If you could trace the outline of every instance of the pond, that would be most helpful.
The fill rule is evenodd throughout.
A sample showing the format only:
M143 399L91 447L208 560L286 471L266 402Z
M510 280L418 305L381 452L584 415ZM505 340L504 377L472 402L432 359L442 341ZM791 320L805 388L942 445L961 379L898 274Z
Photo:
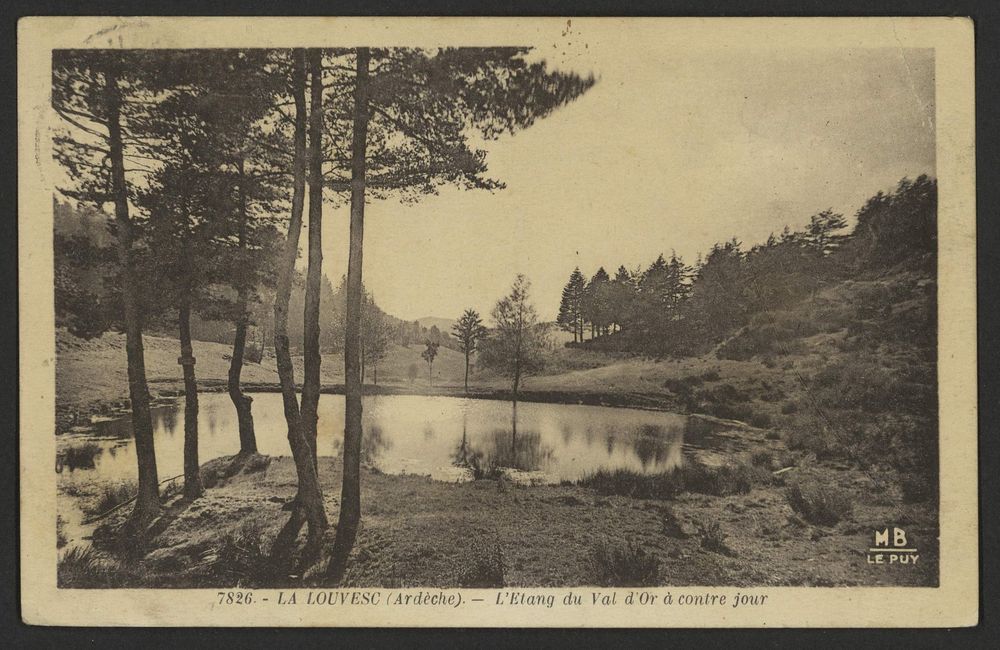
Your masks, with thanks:
M550 403L533 403L449 397L393 395L364 397L363 462L390 474L420 474L443 480L455 480L467 475L458 465L498 466L532 474L544 482L573 481L597 470L624 468L647 473L672 470L682 463L684 446L715 446L715 440L683 415L637 409ZM137 470L129 417L97 423L92 433L60 440L63 481L135 479ZM200 462L238 452L239 446L235 411L226 393L200 394L199 425ZM160 480L183 474L184 407L182 403L153 408L154 439ZM259 452L268 455L290 455L281 400L279 393L256 393L253 410ZM339 455L343 434L344 396L324 394L320 399L318 433L320 455ZM66 449L88 442L101 447L91 464L66 462Z

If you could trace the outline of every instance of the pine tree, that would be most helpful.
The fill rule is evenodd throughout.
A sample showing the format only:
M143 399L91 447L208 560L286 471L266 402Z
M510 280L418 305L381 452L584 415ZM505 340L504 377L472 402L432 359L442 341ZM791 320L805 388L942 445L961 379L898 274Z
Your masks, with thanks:
M144 183L142 146L146 146L136 128L146 116L146 105L150 98L143 81L144 73L153 69L144 51L104 50L54 50L53 55L52 107L68 126L54 137L56 159L67 171L73 187L62 188L63 193L99 209L110 202L114 208L114 231L118 253L119 283L125 332L129 392L138 471L138 493L125 532L144 535L147 526L158 513L160 504L148 385L146 377L143 343L144 292L136 243L141 234L129 204L136 187ZM133 165L126 170L126 160Z
M326 573L328 581L337 585L343 576L360 520L360 456L361 446L360 319L365 201L395 195L409 201L434 192L445 183L468 189L500 189L503 183L486 177L486 151L473 147L469 136L475 131L488 140L528 127L558 107L575 99L593 85L595 79L548 71L544 63L526 61L524 48L465 48L428 50L405 48L377 49L359 48L329 52L331 72L337 71L328 84L342 97L351 97L347 105L338 104L326 114L326 132L330 135L328 156L335 169L328 175L328 188L350 194L347 318L344 350L346 402L343 481L337 534Z
M472 309L467 309L453 326L452 335L459 341L459 350L465 355L465 370L464 389L468 394L468 385L470 361L470 357L477 349L478 342L486 335L486 329L478 312Z
M574 342L582 342L583 338L582 319L583 299L586 286L586 281L578 266L576 266L563 290L557 319L557 323L563 330L574 332Z

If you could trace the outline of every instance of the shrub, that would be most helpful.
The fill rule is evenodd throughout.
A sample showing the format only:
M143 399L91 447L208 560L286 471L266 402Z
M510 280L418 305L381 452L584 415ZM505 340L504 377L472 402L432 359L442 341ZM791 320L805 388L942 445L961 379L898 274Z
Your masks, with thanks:
M720 375L718 371L714 369L702 373L701 378L705 381L717 381L720 379Z
M752 453L750 458L752 466L770 466L773 460L771 452L767 450L757 450Z
M682 481L683 487L689 491L704 494L719 496L724 496L749 493L752 488L752 473L746 465L725 465L713 467L697 464L691 464L681 467Z
M723 403L719 404L708 404L702 409L708 414L716 417L744 422L750 419L753 415L753 411L748 405L742 404L732 404Z
M71 470L82 469L93 469L95 466L95 460L103 451L99 445L93 442L88 442L67 447L60 455L62 463Z
M786 491L786 497L794 512L800 515L807 521L817 525L832 526L849 515L852 509L852 505L846 492L834 486L816 482L807 484L793 483Z
M789 449L811 452L819 459L833 458L843 454L843 450L834 438L817 419L813 418L799 420L787 430L785 440Z
M122 480L120 481L110 482L102 485L97 497L97 501L85 509L89 515L93 515L104 514L112 509L133 499L138 494L138 485L136 481L130 480Z
M770 415L766 413L755 413L750 417L749 424L752 426L759 428L769 428L773 425L773 421Z
M654 586L659 582L660 560L653 554L646 551L637 543L620 541L613 543L609 539L596 544L591 550L588 560L594 581L596 585L614 587L643 586Z
M498 588L506 585L506 563L503 551L498 541L487 542L481 538L474 538L461 563L458 578L459 585L468 588Z
M875 362L859 358L853 358L839 363L827 366L818 372L813 379L818 403L825 407L877 413L892 409L903 394L902 387L892 372Z
M665 536L681 539L687 538L687 535L683 530L680 522L671 508L664 506L661 510L661 531Z
M781 406L781 413L785 415L790 415L798 412L799 408L798 404L794 401L788 401Z
M747 360L757 355L784 354L798 350L800 346L798 339L814 335L822 329L813 318L804 317L795 312L762 312L753 317L749 325L719 347L717 354L718 358L737 360Z
M213 572L224 579L226 583L241 586L259 586L267 582L271 568L271 560L267 551L271 543L262 521L258 519L250 519L227 531L219 543L213 568Z
M749 493L754 482L762 477L754 468L739 464L714 467L694 463L684 465L672 471L653 474L642 474L628 469L600 470L588 475L577 481L578 485L592 489L603 495L616 495L641 499L672 499L684 491L720 496Z
M713 520L709 521L701 521L697 524L701 538L700 543L701 547L713 552L731 556L735 555L734 551L726 544L726 536L722 529L718 521Z
M683 480L678 471L664 472L653 474L642 474L628 469L606 470L602 469L588 475L577 481L578 485L593 489L601 495L617 495L643 499L672 499L683 490Z
M118 561L101 557L90 546L72 546L59 556L57 563L57 583L60 588L103 588L116 586L116 578L120 578L122 567Z
M505 475L502 467L499 466L495 460L491 458L484 464L481 455L470 455L468 458L468 466L472 473L474 480L498 480L504 478Z

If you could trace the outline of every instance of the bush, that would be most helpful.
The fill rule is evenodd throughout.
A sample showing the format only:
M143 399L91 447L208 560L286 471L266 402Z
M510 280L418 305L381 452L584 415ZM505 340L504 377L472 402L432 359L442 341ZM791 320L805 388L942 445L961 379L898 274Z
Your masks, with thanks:
M698 522L699 534L701 538L700 543L701 547L707 550L718 553L731 556L735 555L734 551L726 544L726 536L717 520Z
M458 580L460 586L468 588L498 588L506 585L506 561L501 547L498 541L487 542L480 538L474 538L460 566Z
M683 479L680 475L679 470L654 474L642 474L628 469L607 470L603 469L588 475L577 481L578 485L592 489L603 495L617 495L642 499L672 499L683 490Z
M790 415L798 412L799 408L798 404L793 401L788 401L781 406L781 413L785 415Z
M705 381L718 381L720 378L720 373L716 370L712 369L703 373L700 377Z
M215 574L223 579L225 583L237 586L260 586L268 582L272 565L268 550L272 542L265 531L264 523L258 519L251 519L230 530L222 537L217 550L213 570Z
M122 566L118 561L101 557L90 546L72 546L59 557L57 563L57 583L60 588L101 588L114 587L120 582L122 575Z
M106 513L114 508L131 500L138 494L138 485L136 481L130 480L122 480L104 484L101 486L96 502L85 508L86 512L91 515L97 515Z
M813 379L817 401L824 407L877 413L891 410L903 395L902 387L891 371L875 362L858 358L854 358L822 368Z
M93 442L87 442L82 444L70 446L63 450L58 459L64 465L71 470L82 469L93 469L95 466L95 460L103 451L99 445Z
M773 421L770 415L766 413L755 413L750 417L749 424L752 426L765 429L773 426Z
M796 351L800 348L798 340L818 333L821 329L815 319L804 317L794 312L779 311L781 312L762 312L753 317L749 325L719 347L717 354L718 358L736 360L748 360L756 355L784 354Z
M498 465L495 459L491 459L484 464L481 455L475 454L470 454L468 458L468 466L472 473L474 480L499 480L505 477L503 468Z
M613 542L606 540L595 545L589 555L589 563L595 584L609 587L654 586L659 582L660 561L654 554L646 552L637 542Z
M819 459L833 458L843 454L843 449L818 419L811 418L797 420L787 431L785 437L786 444L790 450L800 450L813 453Z
M817 525L830 526L834 525L849 515L852 509L852 505L849 497L846 492L834 486L817 483L802 484L794 482L786 491L786 497L794 512L802 516L806 521Z
M653 474L642 474L628 469L600 470L577 481L578 485L592 489L603 495L616 495L641 499L672 499L684 491L720 496L749 493L755 480L760 480L763 476L753 468L743 465L726 465L715 467L692 463L684 465L672 471Z
M724 465L717 467L713 467L697 464L684 465L680 470L682 477L682 485L687 491L718 496L725 496L750 493L752 487L752 473L746 465Z
M666 536L680 539L684 539L688 536L683 530L680 522L671 508L664 506L661 510L661 532Z
M773 458L771 452L767 450L757 450L752 453L750 458L752 466L758 467L762 466L769 467L773 461Z

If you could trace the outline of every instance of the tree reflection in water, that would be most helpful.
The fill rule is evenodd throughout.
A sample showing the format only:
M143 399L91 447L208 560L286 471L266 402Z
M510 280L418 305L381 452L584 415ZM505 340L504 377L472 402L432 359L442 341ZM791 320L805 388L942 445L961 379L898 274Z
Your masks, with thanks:
M362 438L362 462L373 466L377 465L377 461L384 452L392 448L392 442L385 434L381 426L373 423L364 434Z
M171 437L175 433L177 422L177 416L179 409L171 408L164 408L154 410L154 429L161 426Z
M681 435L678 431L667 429L662 426L653 424L643 424L634 435L632 447L644 470L653 467L660 469L672 469L677 467L682 463Z

